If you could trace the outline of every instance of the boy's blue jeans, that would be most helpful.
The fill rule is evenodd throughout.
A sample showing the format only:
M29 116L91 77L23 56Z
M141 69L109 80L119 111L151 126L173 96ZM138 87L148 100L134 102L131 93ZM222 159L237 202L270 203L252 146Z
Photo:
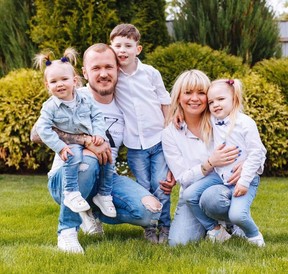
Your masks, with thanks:
M151 193L129 178L125 176L120 176L114 172L112 178L113 183L112 188L112 195L117 214L117 218L110 218L100 213L102 212L97 212L99 218L106 223L115 224L127 223L142 226L148 226L151 224L156 223L160 216L161 212L148 209L142 202L142 197L151 196ZM63 204L63 167L62 167L48 179L48 188L50 193L53 198L60 206L60 213L59 217L58 234L61 230L76 227L78 229L82 221L78 213L73 212ZM96 195L99 181L99 165L98 160L94 157L88 156L84 156L79 168L78 180L79 184L79 189L83 198L89 201Z
M165 181L167 176L168 168L164 156L161 143L159 143L148 149L128 149L127 157L127 161L130 168L138 183L146 189L152 194L159 199L163 206L161 215L158 223L158 227L170 227L171 218L170 215L170 195L166 195L160 188L160 182L161 180Z

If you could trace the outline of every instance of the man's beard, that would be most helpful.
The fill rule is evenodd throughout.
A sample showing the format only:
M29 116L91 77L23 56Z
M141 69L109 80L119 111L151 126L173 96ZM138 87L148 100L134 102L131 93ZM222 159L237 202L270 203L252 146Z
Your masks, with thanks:
M99 90L95 90L97 89L93 90L101 96L107 96L113 94L115 90L114 86L113 88L111 88L107 90L108 89L104 90L100 90L98 89Z
M113 94L114 94L115 90L115 86L117 85L115 85L109 89L101 89L97 88L94 86L92 86L89 84L91 90L96 93L103 97L106 96Z

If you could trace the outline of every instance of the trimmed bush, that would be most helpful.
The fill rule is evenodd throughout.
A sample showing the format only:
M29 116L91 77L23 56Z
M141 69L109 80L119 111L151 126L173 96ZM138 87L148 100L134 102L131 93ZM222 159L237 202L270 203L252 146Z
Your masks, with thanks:
M42 103L48 98L48 94L44 86L42 73L28 69L20 69L9 73L6 77L0 79L0 101L1 99L0 110L1 114L0 121L0 130L1 134L0 147L0 158L4 160L5 164L18 170L37 169L40 165L40 163L47 164L51 159L52 151L48 152L49 150L44 146L40 146L30 141L30 130L39 116Z
M244 101L245 113L255 120L263 143L267 150L265 169L265 174L269 175L286 176L288 175L288 166L287 162L288 156L288 141L287 137L288 119L288 109L284 102L284 98L278 86L268 82L268 81L261 76L254 73L245 76L242 80L246 91L244 94Z
M288 101L288 79L287 74L288 62L288 58L283 58L281 59L271 59L262 61L258 63L253 67L253 71L255 71L260 74L264 77L270 82L276 84L280 87L281 91L285 98L286 102L287 105Z
M147 54L144 62L153 66L159 70L161 74L166 87L170 91L176 78L179 74L185 70L196 69L202 70L204 72L212 79L218 78L221 75L239 75L238 77L247 73L249 69L248 66L243 65L241 58L229 55L224 52L212 50L211 48L193 43L182 43L177 43L171 44L167 47L158 47L153 53Z

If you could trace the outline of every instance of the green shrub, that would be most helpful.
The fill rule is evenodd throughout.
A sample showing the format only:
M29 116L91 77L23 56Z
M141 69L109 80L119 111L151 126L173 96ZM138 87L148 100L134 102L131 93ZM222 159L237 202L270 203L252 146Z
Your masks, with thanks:
M30 131L39 115L42 104L48 97L48 94L44 87L43 78L42 73L32 70L20 69L9 73L6 77L0 79L0 101L1 99L0 110L1 114L0 121L0 130L1 134L0 147L0 158L4 160L6 165L19 169L35 169L39 167L40 163L47 163L51 158L51 153L47 153L49 150L44 146L40 146L30 141Z
M240 75L239 77L247 72L249 68L242 64L242 59L225 53L226 52L216 51L206 46L202 46L194 43L182 43L178 43L170 44L167 48L159 47L152 53L146 55L144 62L153 66L159 70L161 74L166 87L170 91L176 78L182 71L193 69L199 69L206 73L212 80L222 75Z
M276 84L280 87L281 91L285 98L286 102L287 105L288 101L288 79L287 74L288 62L288 58L282 58L280 59L271 59L262 61L258 63L253 67L253 71L255 71L260 74L264 77L270 82Z
M287 137L288 119L288 109L284 102L284 98L278 86L270 83L263 77L254 73L246 75L242 80L246 91L244 94L244 101L245 113L255 120L262 140L267 150L265 169L265 174L283 176L288 175L288 166L287 162L288 156L288 141Z

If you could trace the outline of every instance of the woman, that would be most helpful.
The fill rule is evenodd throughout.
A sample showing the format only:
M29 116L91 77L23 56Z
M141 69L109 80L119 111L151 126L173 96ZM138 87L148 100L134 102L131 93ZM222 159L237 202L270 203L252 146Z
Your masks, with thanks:
M233 163L239 154L239 150L235 147L225 147L225 143L212 152L211 131L209 122L204 114L207 110L207 97L206 95L210 82L209 78L202 72L198 70L191 70L182 73L176 81L173 87L171 95L171 106L167 121L170 124L163 130L162 140L164 153L167 163L175 178L181 184L179 200L173 222L170 229L169 240L169 245L185 244L189 241L196 241L204 237L206 230L193 215L191 210L186 203L183 194L184 190L192 184L200 180L214 180L218 175L213 171L213 167L218 167L227 165ZM202 205L203 211L214 219L226 219L229 203L229 197L221 185L216 185L216 192L212 199L202 199ZM230 237L224 228L219 225L216 221L211 238L209 239L222 241L226 240ZM219 212L214 212L210 202L219 200ZM173 123L179 116L183 118L179 129ZM230 179L230 183L235 183L240 174L237 171ZM209 188L201 195L210 198L205 193ZM202 134L207 131L209 134Z

